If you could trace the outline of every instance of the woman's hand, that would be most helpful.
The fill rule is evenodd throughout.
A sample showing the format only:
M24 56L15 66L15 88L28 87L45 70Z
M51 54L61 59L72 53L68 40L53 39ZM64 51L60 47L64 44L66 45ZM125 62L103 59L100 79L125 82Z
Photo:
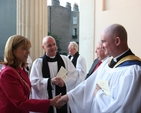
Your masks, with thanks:
M50 105L53 106L58 107L59 105L57 102L59 98L60 98L62 94L60 92L60 94L51 99L50 100Z
M60 96L62 97L58 99L57 104L60 105L56 108L61 108L63 106L69 101L68 99L68 95L67 94L62 96Z

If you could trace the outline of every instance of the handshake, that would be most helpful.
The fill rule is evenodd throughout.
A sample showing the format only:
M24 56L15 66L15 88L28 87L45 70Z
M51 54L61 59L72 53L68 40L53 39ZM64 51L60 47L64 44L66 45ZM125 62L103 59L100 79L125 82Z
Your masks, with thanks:
M68 97L67 94L62 96L62 94L60 94L54 97L55 98L50 99L50 105L55 107L59 109L60 108L65 105L68 101Z

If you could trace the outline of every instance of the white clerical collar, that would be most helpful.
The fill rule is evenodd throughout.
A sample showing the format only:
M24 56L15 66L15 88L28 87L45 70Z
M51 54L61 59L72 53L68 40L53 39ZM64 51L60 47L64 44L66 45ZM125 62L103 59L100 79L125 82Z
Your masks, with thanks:
M70 61L71 59L71 62L74 57L72 55Z
M53 57L48 57L51 58L55 58L55 56L51 56Z
M112 59L116 62L117 62L117 58L118 58L128 51L129 49L126 50L126 51L114 58Z

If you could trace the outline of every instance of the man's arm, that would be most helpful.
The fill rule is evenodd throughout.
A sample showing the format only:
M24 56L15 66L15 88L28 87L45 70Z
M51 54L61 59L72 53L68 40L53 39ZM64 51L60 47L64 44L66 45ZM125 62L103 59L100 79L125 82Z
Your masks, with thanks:
M38 59L36 59L33 63L30 73L30 80L32 87L34 90L35 91L37 92L35 93L42 93L39 91L47 89L48 82L48 78L43 78L42 71L42 59L40 58Z

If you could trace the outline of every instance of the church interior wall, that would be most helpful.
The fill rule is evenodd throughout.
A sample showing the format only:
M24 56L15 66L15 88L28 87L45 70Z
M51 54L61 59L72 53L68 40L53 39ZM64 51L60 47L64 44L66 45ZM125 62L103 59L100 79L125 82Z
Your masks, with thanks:
M141 33L140 31L141 27L141 18L140 14L141 8L141 1L139 0L134 1L124 0L117 0L119 1L111 0L84 0L82 1L84 2L80 1L80 26L80 48L81 46L80 52L87 60L87 69L89 69L93 61L96 57L96 55L94 51L95 49L95 47L100 38L100 35L103 29L109 25L114 23L118 23L123 25L126 29L128 33L128 42L129 46L134 53L138 56L141 57L140 47L141 37L140 39ZM84 11L85 8L85 13Z

